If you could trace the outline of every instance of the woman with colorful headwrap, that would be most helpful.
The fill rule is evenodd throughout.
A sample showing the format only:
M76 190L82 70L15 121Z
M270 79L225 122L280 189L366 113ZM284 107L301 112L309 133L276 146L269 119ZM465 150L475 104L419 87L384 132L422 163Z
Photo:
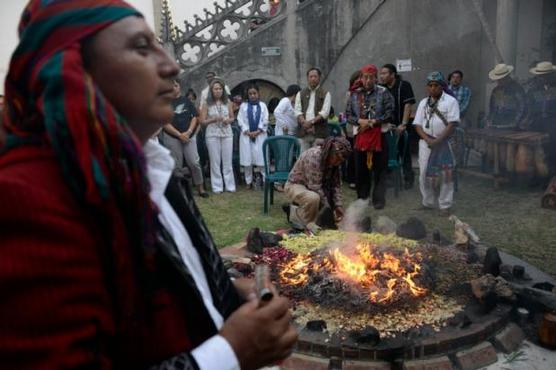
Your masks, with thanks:
M122 0L31 0L24 11L19 28L20 42L14 53L6 81L6 104L1 129L4 139L0 147L0 337L0 364L9 369L124 369L254 369L287 357L295 340L295 330L289 326L288 301L278 297L259 310L256 299L244 304L253 290L246 280L232 285L189 190L170 176L174 164L168 151L149 139L172 115L172 80L180 70L159 44L139 13Z

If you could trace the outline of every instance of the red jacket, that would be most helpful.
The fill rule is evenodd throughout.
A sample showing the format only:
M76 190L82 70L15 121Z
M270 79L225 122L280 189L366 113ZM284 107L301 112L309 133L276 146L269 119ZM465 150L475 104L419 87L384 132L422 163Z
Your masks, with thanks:
M168 284L168 289L158 289L152 298L154 310L152 320L137 322L133 308L114 307L110 290L115 284L126 285L121 288L132 296L138 293L138 286L134 285L129 266L131 259L125 246L117 251L118 269L107 274L100 248L104 245L96 220L77 204L64 181L59 167L50 149L25 147L12 150L0 157L0 368L18 369L119 368L145 368L191 348L193 344L188 338L184 312L187 304ZM117 282L108 280L107 276L117 276ZM121 327L133 329L121 331Z

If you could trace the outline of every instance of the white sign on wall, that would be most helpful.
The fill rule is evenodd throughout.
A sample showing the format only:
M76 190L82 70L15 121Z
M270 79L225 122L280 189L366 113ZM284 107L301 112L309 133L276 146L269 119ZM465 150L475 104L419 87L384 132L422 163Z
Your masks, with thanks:
M396 62L396 67L398 72L411 72L412 70L412 60L410 59L397 59Z
M279 47L263 47L262 46L261 51L262 56L280 56L281 54L281 48Z

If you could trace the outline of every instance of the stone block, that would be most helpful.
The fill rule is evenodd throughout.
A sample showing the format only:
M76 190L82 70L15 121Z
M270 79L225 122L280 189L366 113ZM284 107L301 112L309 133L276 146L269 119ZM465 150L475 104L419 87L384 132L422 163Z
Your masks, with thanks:
M405 361L403 365L403 370L454 370L451 362L447 356L442 356L442 357L427 359L417 360Z
M390 363L381 361L345 361L344 359L342 370L391 370L391 366Z
M456 361L459 366L462 370L474 370L482 368L494 363L497 362L497 356L496 351L491 343L487 342L482 342L482 343L471 348L466 350L461 351L456 354Z
M279 366L284 370L328 370L329 366L329 360L324 358L317 357L298 354L294 353Z
M506 353L514 352L518 348L519 348L525 337L524 333L520 327L514 323L510 323L499 333L495 336L494 341L495 346L502 351Z

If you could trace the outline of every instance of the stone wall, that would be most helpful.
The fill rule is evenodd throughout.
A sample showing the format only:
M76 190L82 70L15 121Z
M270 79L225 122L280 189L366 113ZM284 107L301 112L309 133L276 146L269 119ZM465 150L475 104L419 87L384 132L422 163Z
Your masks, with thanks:
M469 118L475 119L479 111L483 111L492 87L486 76L495 63L495 53L484 32L471 0L309 0L298 6L295 1L290 0L285 13L252 33L245 39L215 55L202 64L185 71L184 78L186 84L197 90L203 89L205 71L215 70L224 77L232 89L247 79L266 79L284 89L291 83L305 84L305 72L312 65L320 66L324 74L323 83L333 94L333 104L338 112L344 108L344 99L350 74L364 64L373 63L379 66L386 63L394 63L396 59L412 58L413 70L402 74L403 78L411 82L418 99L425 94L425 76L432 70L439 70L447 74L454 69L464 70L464 82L471 87L473 94ZM531 62L553 58L556 47L556 2L549 0L519 0L516 48L516 75L521 80L529 78L528 69ZM496 29L498 2L508 0L482 0L483 10L494 34ZM280 47L280 56L262 56L262 47Z

